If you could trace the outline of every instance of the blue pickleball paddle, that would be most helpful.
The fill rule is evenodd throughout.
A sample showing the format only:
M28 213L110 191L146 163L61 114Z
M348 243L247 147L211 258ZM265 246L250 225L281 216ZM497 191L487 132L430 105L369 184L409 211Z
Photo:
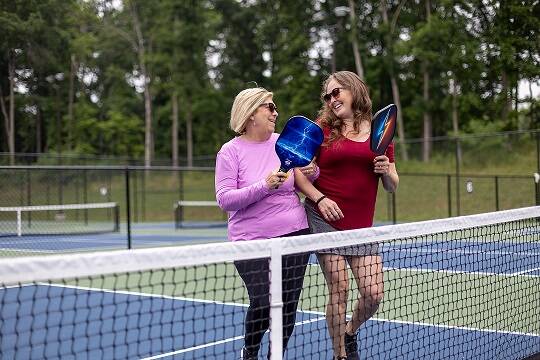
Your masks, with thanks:
M289 120L288 120L275 145L275 150L281 162L279 171L288 172L291 168L307 166L312 161L324 139L323 131L320 126L303 116L292 116Z

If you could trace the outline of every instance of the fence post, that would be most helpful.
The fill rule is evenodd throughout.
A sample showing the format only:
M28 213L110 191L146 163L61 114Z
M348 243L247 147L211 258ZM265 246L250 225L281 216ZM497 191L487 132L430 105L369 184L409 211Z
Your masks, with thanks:
M24 181L19 181L18 184L19 184L18 189L19 187L19 202L20 206L24 206L25 196L25 186ZM21 174L21 178L22 180L22 176ZM17 172L17 171L18 170L14 171Z
M149 168L145 169L143 174L141 178L141 191L142 189L141 196L142 194L141 198L142 218L142 222L146 221L146 179L149 174Z
M46 183L46 203L49 204L50 204L50 188L49 177L47 176L45 181ZM50 215L48 211L46 217L48 221L50 219ZM44 173L47 174L47 172Z
M499 203L499 177L497 176L494 177L495 183L495 201L496 211L498 211L500 210Z
M27 205L30 206L32 202L31 195L32 190L31 189L31 178L30 169L28 168L26 169L26 173L27 195ZM27 216L28 226L29 227L31 227L31 212L28 212Z
M392 220L393 224L397 224L397 219L396 208L397 210L396 201L396 196L395 192L392 192Z
M63 179L64 177L63 170L64 169L60 168L58 176L58 203L59 205L63 205L64 203L64 198L63 193L64 189L63 184Z
M134 220L137 224L140 220L140 218L139 213L140 213L138 197L139 192L138 187L139 189L138 182L138 173L135 169L134 174L134 179L133 177L134 182L133 187L134 187L133 192L134 196L133 197L134 206L133 204L134 216Z
M131 233L130 204L130 178L129 167L125 166L125 184L126 188L125 192L126 198L126 217L127 237L127 241L128 249L132 249L131 237Z
M540 131L538 132L536 132L536 144L537 150L536 148L537 154L537 173L540 173Z
M459 150L459 138L456 137L456 206L457 216L460 216L460 171Z
M177 170L178 176L178 185L179 185L178 189L179 193L178 196L178 200L184 200L184 196L183 181L183 171L181 170Z
M448 210L448 216L451 217L452 217L452 203L451 184L451 174L447 174L447 192Z
M540 205L540 132L536 132L536 136L537 156L537 171L535 175L535 181L536 201L536 206Z
M88 203L88 178L87 169L83 169L83 203ZM86 208L84 211L84 219L85 225L88 225L88 211Z
M540 205L540 173L534 173L535 191L535 205L538 206Z

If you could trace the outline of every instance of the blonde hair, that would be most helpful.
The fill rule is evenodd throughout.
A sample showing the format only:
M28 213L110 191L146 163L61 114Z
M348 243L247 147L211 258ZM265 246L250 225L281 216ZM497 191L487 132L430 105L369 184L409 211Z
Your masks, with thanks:
M236 96L231 109L230 128L238 134L241 134L245 132L247 122L249 118L257 109L261 105L270 97L273 97L273 93L263 88L258 87L256 88L250 88L243 90Z
M369 89L365 82L361 80L357 74L349 71L340 71L330 75L323 83L321 95L321 99L323 103L318 115L322 126L330 128L330 134L324 145L328 145L333 142L342 138L341 129L344 124L342 119L340 119L334 114L329 105L322 98L326 93L328 83L333 79L337 81L342 87L348 90L352 93L352 108L354 120L353 126L355 132L359 132L359 126L362 121L372 122L372 102L369 93Z

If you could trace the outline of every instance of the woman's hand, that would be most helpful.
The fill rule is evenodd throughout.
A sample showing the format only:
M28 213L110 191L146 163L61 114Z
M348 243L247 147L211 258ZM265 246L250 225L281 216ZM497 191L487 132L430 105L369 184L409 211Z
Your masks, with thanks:
M374 158L374 172L381 175L388 175L389 173L390 165L389 158L385 155L381 155Z
M276 189L280 187L285 181L287 178L287 173L286 173L279 171L275 171L271 173L266 177L266 185L268 189Z
M305 176L309 178L315 174L317 173L318 168L316 163L314 162L316 161L312 161L311 163L304 167L299 168L299 169Z
M384 155L381 155L374 158L374 172L377 174L382 175L381 179L383 184L384 189L389 192L395 192L397 188L399 181L399 177L396 170L395 163L390 163L388 157Z
M330 199L325 197L323 200L319 201L318 207L325 220L329 222L339 220L345 217L337 204L337 203Z

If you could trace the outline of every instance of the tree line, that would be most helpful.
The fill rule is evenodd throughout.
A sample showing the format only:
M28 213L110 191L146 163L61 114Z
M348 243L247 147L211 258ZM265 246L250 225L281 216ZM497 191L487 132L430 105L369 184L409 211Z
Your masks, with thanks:
M234 134L228 128L229 111L235 95L243 88L261 85L274 92L282 125L289 116L300 113L314 119L320 106L321 83L326 76L335 70L349 70L360 74L370 88L375 110L393 102L399 107L397 154L408 159L407 139L422 138L422 159L428 161L432 153L430 137L439 136L539 128L539 100L533 96L532 84L540 79L540 1L534 0L246 0L0 0L0 108L4 124L0 128L0 151L12 153L102 154L143 158L148 166L157 158L169 158L174 166L183 158L190 166L194 156L212 154Z

